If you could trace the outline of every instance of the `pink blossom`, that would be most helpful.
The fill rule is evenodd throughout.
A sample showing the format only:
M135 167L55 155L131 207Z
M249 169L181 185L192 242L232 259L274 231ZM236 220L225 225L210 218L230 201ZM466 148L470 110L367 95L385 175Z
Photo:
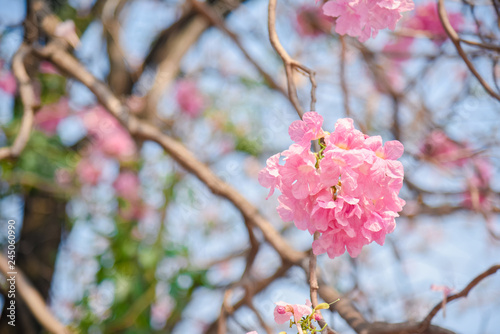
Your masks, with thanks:
M312 312L311 304L309 300L306 300L306 305L298 304L289 304L282 301L277 302L274 311L274 318L276 323L281 324L285 323L290 320L292 315L297 322L304 316L311 314Z
M69 103L67 98L61 98L58 102L44 106L35 114L34 123L36 127L45 133L50 136L54 135L56 133L57 127L60 121L67 117L69 113Z
M426 4L417 7L413 15L409 19L404 22L403 27L409 29L430 33L434 39L436 43L440 44L448 38L448 37L440 21L437 9L437 4L434 2L430 2ZM448 12L448 16L450 23L455 30L460 30L464 23L464 19L461 13L456 13Z
M190 80L182 80L177 83L176 90L176 100L181 110L191 117L194 118L198 117L203 110L205 103L205 99L199 90L195 82Z
M101 106L97 106L83 112L81 115L84 124L90 136L93 140L93 147L101 151L109 156L124 160L130 159L136 152L136 147L135 143L128 132L123 127L116 118L111 115Z
M255 331L250 331L252 332L248 332L245 334L259 334Z
M453 293L454 289L444 285L438 285L432 284L431 286L431 290L436 291L442 291L443 295L442 306L443 312L443 316L445 316L446 312L447 297Z
M302 5L297 11L296 21L297 25L297 30L300 36L316 37L329 32L332 27L334 19L332 17L326 16L320 8L316 6L310 5Z
M461 167L465 165L468 159L472 155L472 151L468 148L466 144L457 142L450 139L444 131L438 129L433 131L426 137L421 146L420 150L422 157L445 167Z
M367 40L371 37L375 38L379 30L387 28L394 30L398 21L402 17L401 13L414 9L414 5L413 0L336 0L334 1L329 1L323 5L324 14L333 17L338 17L336 21L336 32L342 35L346 34L354 37L358 37L359 41L363 42Z
M136 173L129 171L125 171L120 173L114 182L113 186L118 196L119 196L131 202L136 202L140 199L139 193L140 195L140 181Z
M267 167L259 173L259 182L270 190L270 197L276 187L280 192L278 212L283 221L293 221L298 229L307 230L311 233L320 232L320 238L313 243L313 250L315 254L327 253L331 258L341 255L347 250L351 256L356 257L361 251L362 247L374 241L382 245L385 240L385 235L395 229L395 219L405 203L398 195L403 183L403 166L397 159L403 154L403 145L397 141L390 141L383 144L381 137L365 135L354 127L352 119L339 119L330 135L321 129L323 118L312 111L304 115L305 121L295 121L289 128L290 137L297 143L291 145L289 149L268 159ZM322 137L323 148L320 154L311 152L310 140L317 140ZM279 164L279 156L284 156L284 165Z

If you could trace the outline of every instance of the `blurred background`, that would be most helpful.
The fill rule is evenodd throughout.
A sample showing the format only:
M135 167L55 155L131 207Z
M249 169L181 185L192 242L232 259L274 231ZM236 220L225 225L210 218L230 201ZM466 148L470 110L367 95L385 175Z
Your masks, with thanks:
M310 292L305 271L298 267L284 268L279 256L257 230L254 236L259 247L251 247L247 228L239 211L228 201L212 194L202 182L184 169L156 143L131 136L84 85L47 60L34 57L24 63L35 94L34 126L26 146L18 156L0 159L0 244L7 255L8 220L16 221L16 265L39 292L57 319L78 333L215 333L222 303L234 306L227 318L227 333L295 331L273 321L274 302L304 303ZM400 140L404 145L405 184L400 195L407 203L385 245L370 244L355 260L346 254L333 260L324 255L318 257L318 265L325 281L354 303L369 321L420 321L443 297L443 291L463 289L473 278L500 260L499 182L500 104L471 73L439 22L435 2L417 1L415 10L404 14L394 32L387 30L365 43L335 33L335 19L322 15L321 6L313 1L285 0L278 3L276 28L282 43L291 56L317 72L317 112L325 118L323 129L332 131L337 118L352 117L357 128L370 135L381 135L384 140ZM20 86L13 72L13 57L25 40L42 47L59 38L87 70L105 83L131 113L184 144L198 159L247 198L298 251L311 249L312 236L281 220L276 212L277 194L265 201L268 192L256 179L267 158L289 147L288 125L299 118L286 95L286 77L281 60L270 45L267 29L267 0L208 0L200 10L189 1L163 0L55 0L45 3L58 18L51 36L39 30L34 38L27 1L0 0L0 147L11 146L20 130L23 114ZM465 39L481 45L462 46L486 84L498 91L500 22L497 0L445 3L452 27ZM432 322L458 333L497 334L500 327L500 276L492 275L475 287L468 298L449 304ZM17 327L8 326L5 307L7 284L2 277L0 333L41 333L45 332L21 298L17 297ZM297 72L293 77L302 106L307 110L310 97L309 79ZM324 312L325 320L340 333L356 333L337 313ZM259 282L273 275L261 292L245 297L245 282ZM249 252L259 249L249 266Z

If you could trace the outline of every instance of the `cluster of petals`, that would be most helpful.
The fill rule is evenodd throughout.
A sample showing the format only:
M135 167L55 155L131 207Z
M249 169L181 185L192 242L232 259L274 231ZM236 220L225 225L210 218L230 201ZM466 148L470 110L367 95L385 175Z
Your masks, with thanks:
M336 32L342 35L346 34L353 37L358 37L359 41L363 42L367 40L371 37L375 38L379 30L387 28L394 30L397 22L401 19L403 12L409 11L414 9L414 4L412 0L332 0L327 2L323 6L324 14L332 17L336 17Z
M298 229L307 230L311 233L320 232L320 238L313 242L313 250L316 255L326 252L330 258L340 256L346 251L355 258L361 251L362 247L374 241L382 245L386 235L395 229L395 219L405 203L398 195L403 183L403 166L397 159L403 154L403 145L397 141L390 141L383 144L380 136L367 136L354 128L352 119L347 118L338 120L332 133L325 132L322 128L323 118L315 112L309 112L304 115L303 120L293 122L289 128L290 137L295 142L285 151L268 158L266 167L259 174L259 181L261 185L270 189L269 198L277 188L280 192L278 212L283 221L293 221ZM311 140L320 140L323 146L322 151L315 153L311 151ZM284 158L284 165L280 165L280 157Z
M320 7L315 6L311 5L302 5L297 11L296 19L297 27L297 31L301 37L317 37L324 34L329 32L333 25L334 19L331 17L324 14Z

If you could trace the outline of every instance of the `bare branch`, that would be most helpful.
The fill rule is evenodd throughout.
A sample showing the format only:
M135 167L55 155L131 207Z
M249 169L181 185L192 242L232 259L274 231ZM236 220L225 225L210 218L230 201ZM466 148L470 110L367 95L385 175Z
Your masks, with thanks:
M465 52L462 48L460 44L461 40L459 36L452 26L449 20L446 10L444 6L444 0L438 0L438 13L443 27L453 43L459 54L462 58L469 69L483 87L491 96L500 101L500 95L491 88L488 83L484 80L470 60Z
M11 147L4 147L0 148L0 160L7 158L15 158L19 156L29 140L31 131L33 126L35 102L35 96L31 80L26 70L24 63L25 57L30 53L31 49L30 47L23 43L14 56L12 65L13 71L18 83L20 95L23 105L23 114L20 128L16 138Z
M433 318L439 311L443 306L443 304L447 305L446 304L452 301L463 297L467 297L470 291L484 279L489 276L494 274L500 269L500 265L494 265L473 279L463 290L456 294L451 295L446 297L445 303L440 302L435 306L422 322L420 328L422 332L428 328Z
M23 299L33 315L44 328L49 332L57 334L70 334L71 332L54 316L37 290L34 289L19 268L16 268L16 274L9 274L10 271L8 265L7 259L4 255L0 254L0 272L7 278L15 276L15 284L21 298Z

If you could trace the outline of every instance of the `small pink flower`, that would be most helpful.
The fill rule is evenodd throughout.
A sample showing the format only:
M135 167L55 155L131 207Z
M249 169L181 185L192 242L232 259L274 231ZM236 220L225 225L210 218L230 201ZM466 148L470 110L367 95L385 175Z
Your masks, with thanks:
M49 74L60 74L56 67L51 63L47 61L42 61L39 67L40 73Z
M205 105L205 99L199 90L195 82L190 80L182 80L177 83L176 90L176 100L181 110L191 117L194 118L198 117L203 110Z
M324 133L321 127L322 127L323 120L322 116L315 112L308 112L303 115L302 120L298 120L293 122L290 126L288 131L291 139L298 144L305 147L310 147L311 140L315 140L320 138L324 136Z
M292 315L297 322L304 316L311 314L312 312L311 304L309 300L306 300L306 305L298 304L289 304L282 301L277 302L274 312L274 318L276 323L282 324L290 320Z
M447 297L453 293L454 289L444 285L438 285L432 284L431 286L431 290L436 291L442 291L443 295L442 306L443 313L443 317L447 316L446 315L446 311Z

